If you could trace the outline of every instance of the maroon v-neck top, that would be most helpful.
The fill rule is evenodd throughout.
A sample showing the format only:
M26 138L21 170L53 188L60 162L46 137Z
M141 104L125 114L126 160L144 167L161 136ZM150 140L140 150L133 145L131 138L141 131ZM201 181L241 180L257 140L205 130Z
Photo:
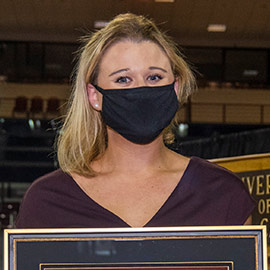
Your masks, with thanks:
M167 200L159 210L145 226L150 227L177 226L240 225L244 223L254 209L255 203L244 186L241 180L232 173L227 170L202 159L196 157L192 157L181 179L176 187ZM120 227L130 227L123 220L97 203L84 193L71 176L60 170L57 170L36 180L27 191L22 202L17 222L17 228L66 228L70 227L89 228Z

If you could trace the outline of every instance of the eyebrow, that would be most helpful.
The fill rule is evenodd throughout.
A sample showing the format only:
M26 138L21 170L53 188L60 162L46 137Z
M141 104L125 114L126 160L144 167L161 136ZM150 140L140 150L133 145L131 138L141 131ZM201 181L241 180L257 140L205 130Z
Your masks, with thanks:
M109 76L110 77L116 74L130 70L129 68L126 68L122 69L112 72ZM157 69L163 71L165 73L167 73L167 70L164 69L159 67L154 66L150 66L149 69L150 70L155 70Z
M126 69L121 69L111 73L109 76L109 77L122 72L127 71L130 69L128 68L124 68Z
M159 67L154 66L150 66L149 69L152 70L153 70L157 69L163 71L165 73L167 73L167 70L164 69Z

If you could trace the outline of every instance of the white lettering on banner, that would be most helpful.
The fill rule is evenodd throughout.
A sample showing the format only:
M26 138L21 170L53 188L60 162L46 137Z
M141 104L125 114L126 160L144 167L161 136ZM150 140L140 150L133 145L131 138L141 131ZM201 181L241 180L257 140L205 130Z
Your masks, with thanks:
M265 193L263 186L264 176L265 175L259 175L256 177L257 183L256 187L257 186L256 194L260 196L260 195L264 195Z
M267 218L263 218L260 223L260 225L267 225L269 223L269 219Z
M252 212L252 223L255 224L266 225L268 233L268 242L270 245L270 187L270 169L265 170L251 171L237 173L247 188L249 192L256 201L257 205L256 209Z
M255 176L251 177L247 176L249 177L242 177L242 182L243 180L244 184L246 184L248 188L250 194L252 194L255 182L255 177L253 177Z
M267 175L259 174L261 175L251 176L245 176L241 178L243 182L247 187L249 191L249 193L255 195L259 196L268 195L270 194L270 174L265 174Z
M264 214L269 214L270 212L270 199L265 199L267 200L261 199L260 199L258 203L258 210L259 214L263 215Z
M266 194L269 195L270 193L270 174L267 174L266 177Z

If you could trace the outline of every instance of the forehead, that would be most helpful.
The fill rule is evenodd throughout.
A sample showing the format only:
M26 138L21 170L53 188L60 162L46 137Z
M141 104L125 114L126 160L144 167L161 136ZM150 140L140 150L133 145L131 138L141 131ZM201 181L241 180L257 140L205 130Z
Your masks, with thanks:
M100 67L105 68L108 66L113 67L117 67L124 64L129 65L147 64L151 65L155 64L166 65L164 66L170 65L170 61L168 57L164 51L160 46L155 43L151 41L138 41L122 40L115 43L108 47L104 53L101 59L100 63Z

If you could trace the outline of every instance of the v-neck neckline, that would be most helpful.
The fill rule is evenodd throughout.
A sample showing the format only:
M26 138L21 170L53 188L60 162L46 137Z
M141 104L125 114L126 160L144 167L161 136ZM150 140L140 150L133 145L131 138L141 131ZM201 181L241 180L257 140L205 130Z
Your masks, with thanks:
M185 169L177 184L173 190L161 206L154 214L142 227L146 227L150 225L155 219L163 210L170 201L171 201L175 194L183 183L186 178L187 171L189 170L193 159L193 157L191 157L186 168ZM69 175L72 180L78 189L80 193L82 193L84 197L88 200L98 208L104 211L115 219L122 223L127 227L134 227L136 226L132 226L125 221L119 216L110 210L106 208L99 203L97 202L88 195L80 186L71 175Z

